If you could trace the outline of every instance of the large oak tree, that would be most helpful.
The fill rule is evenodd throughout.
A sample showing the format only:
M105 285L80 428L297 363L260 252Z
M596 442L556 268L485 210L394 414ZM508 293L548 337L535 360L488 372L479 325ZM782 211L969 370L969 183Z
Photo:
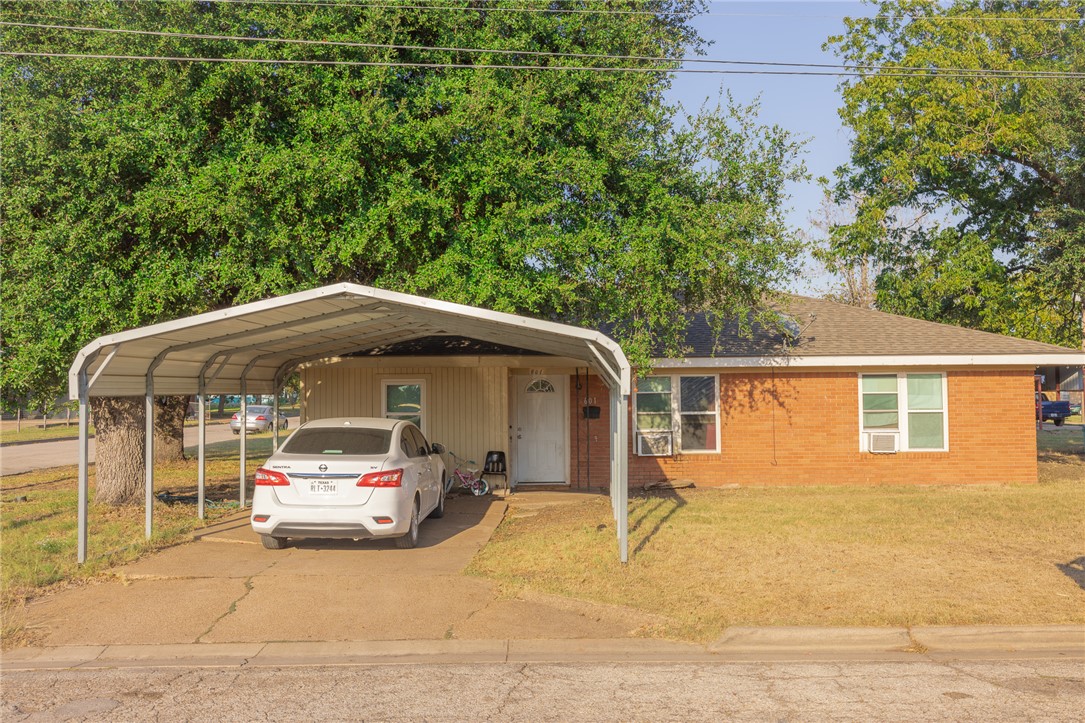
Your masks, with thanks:
M570 53L674 59L701 47L688 19L700 8L696 0L661 0L642 5L652 13L524 12L518 1L444 3L443 9L404 8L392 4L331 6L205 2L4 2L5 20L255 38L246 41L17 27L3 29L6 51L270 59L272 64L156 61L22 56L4 58L3 381L6 390L52 394L79 346L101 334L344 279L512 312L612 324L634 359L646 359L651 336L677 344L684 311L705 309L725 317L747 308L791 272L799 246L783 221L784 183L803 174L798 144L786 131L757 125L752 110L723 105L686 117L664 103L667 73L584 70L586 66L663 67L658 60L568 57ZM392 65L296 65L297 60L368 62ZM611 7L589 2L561 4L572 11ZM272 40L303 39L356 45L309 45ZM541 65L543 70L486 66ZM403 63L442 64L449 67L409 67Z
M840 263L872 258L885 267L878 280L877 303L884 310L1071 346L1080 345L1085 294L1085 79L1020 77L1027 72L1085 72L1085 3L1064 1L964 0L947 5L915 0L877 2L874 17L848 20L848 30L828 43L851 67L881 68L843 84L842 120L853 133L850 163L838 171L837 199L857 201L857 220L835 230L833 253ZM900 77L904 69L920 69L921 76Z

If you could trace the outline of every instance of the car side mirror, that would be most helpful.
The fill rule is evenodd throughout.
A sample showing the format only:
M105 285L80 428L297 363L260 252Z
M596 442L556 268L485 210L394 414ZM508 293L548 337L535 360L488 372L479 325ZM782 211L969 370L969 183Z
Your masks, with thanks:
M437 443L432 443L432 454L443 454L447 451L443 444Z

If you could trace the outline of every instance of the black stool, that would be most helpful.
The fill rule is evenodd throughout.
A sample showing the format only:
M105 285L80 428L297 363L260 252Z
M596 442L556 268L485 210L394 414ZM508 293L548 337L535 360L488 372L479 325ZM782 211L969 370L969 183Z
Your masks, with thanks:
M481 476L499 476L503 477L506 494L508 494L508 481L506 457L504 451L487 451Z

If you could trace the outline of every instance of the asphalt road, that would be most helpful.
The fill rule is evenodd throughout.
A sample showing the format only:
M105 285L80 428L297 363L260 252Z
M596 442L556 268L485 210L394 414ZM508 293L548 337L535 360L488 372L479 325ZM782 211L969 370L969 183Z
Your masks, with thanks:
M604 721L616 720L689 721L745 720L772 721L841 720L952 721L1080 721L1085 690L1080 660L977 661L884 663L580 663L400 665L251 668L149 668L5 672L0 716L4 721L87 720L223 721L280 720Z
M11 475L38 469L78 464L78 439L65 440L37 442L0 448L0 475ZM207 425L207 444L224 441L234 437L227 424L219 424ZM198 427L185 427L185 446L193 446L197 445ZM93 464L95 457L95 441L93 437L89 442L90 460ZM260 437L269 435L252 435Z

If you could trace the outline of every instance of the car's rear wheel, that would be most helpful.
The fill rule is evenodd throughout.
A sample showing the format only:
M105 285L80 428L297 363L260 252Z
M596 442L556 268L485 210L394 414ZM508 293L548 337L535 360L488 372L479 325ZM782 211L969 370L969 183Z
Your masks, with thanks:
M1063 426L1065 422L1065 419L1061 418L1053 420L1054 425L1057 426Z
M400 537L396 538L395 542L397 547L401 549L413 549L417 545L419 534L419 506L417 497L412 507L410 527L408 533Z
M266 549L275 550L285 549L287 541L285 537L276 537L269 535L261 535L261 542Z

